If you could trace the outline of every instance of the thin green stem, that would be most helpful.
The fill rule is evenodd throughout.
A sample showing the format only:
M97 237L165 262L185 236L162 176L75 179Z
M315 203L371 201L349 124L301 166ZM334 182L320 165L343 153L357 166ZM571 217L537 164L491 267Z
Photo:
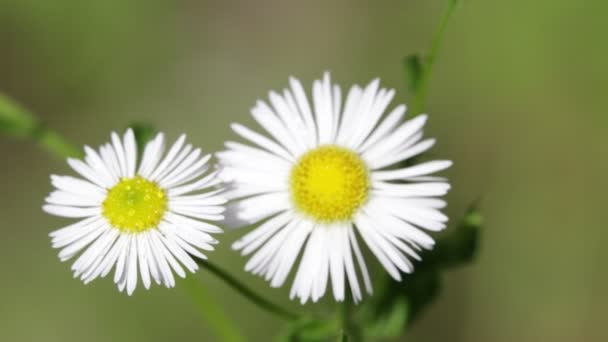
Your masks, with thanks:
M342 329L349 342L362 342L362 334L361 327L353 322L352 311L353 306L350 298L346 297L340 306L339 310Z
M197 259L198 264L221 279L235 290L255 304L261 308L271 313L272 313L285 320L296 320L299 316L273 303L254 292L235 278L215 265L205 260Z
M70 157L83 158L83 151L63 137L63 136L56 132L41 124L39 124L36 130L32 134L31 136L41 147L49 152L53 155L61 158Z
M199 309L200 314L209 327L220 340L228 342L238 342L245 341L238 328L226 314L222 307L208 291L202 283L193 277L187 277L185 280L185 284L186 288L194 302Z
M82 153L80 149L56 132L44 125L38 117L8 96L0 94L0 134L20 139L30 139L37 142L41 147L55 156L60 158L71 157L82 157Z
M437 30L432 40L430 50L422 61L420 79L413 98L411 109L412 114L416 115L421 113L424 110L426 98L431 72L437 58L440 46L445 34L448 23L459 1L460 0L447 0L448 2L444 10Z

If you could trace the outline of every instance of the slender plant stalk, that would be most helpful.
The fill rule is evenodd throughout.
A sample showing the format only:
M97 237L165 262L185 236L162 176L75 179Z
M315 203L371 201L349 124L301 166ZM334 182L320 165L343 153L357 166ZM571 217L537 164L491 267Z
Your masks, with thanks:
M255 293L251 289L223 270L206 260L197 259L198 264L221 279L235 290L259 307L285 320L294 320L298 318L298 315L287 310Z
M239 329L227 315L215 298L211 295L204 285L198 279L194 279L194 276L190 276L185 279L185 284L186 288L198 309L203 319L207 324L208 326L219 339L226 342L238 342L245 341L244 337L239 333Z
M60 158L72 157L83 158L83 151L75 145L68 141L61 135L45 126L40 124L38 128L33 132L32 137L41 147L53 155Z
M414 90L414 94L411 109L412 114L416 115L421 113L424 109L425 105L426 95L432 69L436 61L441 43L445 35L447 25L459 1L460 0L447 0L447 4L440 19L438 28L432 40L430 49L422 61L420 76L418 86Z

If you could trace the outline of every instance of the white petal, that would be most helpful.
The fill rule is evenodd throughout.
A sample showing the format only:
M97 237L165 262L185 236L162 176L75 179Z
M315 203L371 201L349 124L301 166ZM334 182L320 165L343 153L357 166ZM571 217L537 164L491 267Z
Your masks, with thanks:
M65 192L85 197L96 200L104 200L106 195L106 191L102 188L93 184L93 183L69 176L63 176L51 175L51 179L52 183L56 188Z
M194 182L176 187L168 189L168 193L169 197L177 196L196 191L202 190L219 184L220 180L218 176L219 171L214 171L216 172L211 173L203 178Z
M305 241L312 229L312 224L303 220L292 234L282 249L284 250L280 258L280 265L271 282L271 286L278 287L282 286L286 279Z
M133 131L130 127L124 135L124 147L125 151L126 171L127 171L126 176L130 178L134 177L136 168L137 158L137 149L134 135Z
M164 151L164 133L158 133L156 137L151 141L147 143L144 152L140 166L138 172L142 177L148 178L153 170L155 169L157 164L161 158Z
M253 117L279 144L293 156L296 156L300 154L302 150L297 148L298 144L288 129L278 117L272 111L266 104L260 101L251 111Z
M298 79L291 77L289 78L290 84L297 106L307 128L309 139L309 146L313 146L317 144L316 134L316 127L307 97L303 87ZM289 100L289 96L287 99Z
M441 196L446 194L450 188L449 183L421 183L399 184L380 182L373 182L373 194L380 196L410 197L420 197Z
M341 233L346 229L344 227L340 226L330 228L327 235L329 239L329 244L331 247L329 250L329 259L330 273L334 298L338 301L343 301L345 289L344 282L344 265L343 261L345 257L343 254L344 249L342 244L348 243L348 240L344 241L345 236Z
M59 190L53 192L44 200L49 204L61 205L65 206L88 207L99 206L102 204L102 200L99 198L95 199L81 196L69 193Z
M395 128L405 115L406 109L406 105L399 105L392 110L386 117L370 135L365 141L359 148L359 152L366 152L369 148L373 146L379 141L386 138L387 134Z
M185 134L182 134L176 141L169 150L169 151L161 163L155 169L150 171L151 173L148 178L151 180L157 181L160 175L162 175L165 171L170 165L181 149L184 143L186 138Z
M48 213L53 215L62 217L79 218L89 217L99 215L101 214L101 207L76 207L56 205L44 205L43 210Z
M274 154L283 158L288 161L294 161L294 157L290 154L282 147L276 143L262 135L253 131L246 127L239 124L233 123L231 127L235 133L268 151Z
M96 239L102 234L110 228L107 226L103 225L89 233L80 239L69 245L60 251L59 256L60 260L64 261L69 259Z
M147 253L148 249L146 245L147 244L147 240L144 235L138 234L136 238L138 255L139 267L140 273L144 287L149 290L151 284L149 263L148 261L148 257Z
M356 257L363 276L364 284L368 293L368 294L372 294L373 290L370 277L362 254L357 241L353 227L348 227L348 233L352 247Z
M111 137L112 142L118 161L120 169L120 173L121 177L127 177L128 175L127 163L127 159L121 140L118 135L114 132L112 132Z
M418 116L413 119L409 120L404 123L392 133L380 140L373 146L366 150L363 154L363 158L366 160L374 160L384 155L389 154L404 148L409 144L413 144L422 136L420 132L425 124L428 117L424 114Z
M359 215L355 220L358 229L363 239L372 252L380 262L392 278L398 281L402 279L399 271L391 259L385 252L382 247L376 240L372 234L373 228L368 226L368 223L362 218L363 216Z
M294 218L292 212L284 212L270 219L259 226L249 233L233 243L232 248L238 250L245 248L242 253L245 255L256 249L268 239L268 238Z
M398 152L394 154L388 154L383 156L378 159L369 161L368 164L371 169L374 170L386 167L391 165L408 159L412 157L420 154L426 151L432 147L435 143L435 139L427 139L403 150Z
M395 170L385 171L377 171L373 172L371 176L372 180L404 180L412 177L430 174L436 172L449 168L452 164L452 162L447 160L441 160L437 161L431 161L423 163L413 166Z
M357 122L354 118L355 113L361 100L361 97L363 93L362 89L358 86L354 85L356 86L352 86L348 93L346 100L342 117L338 131L338 135L336 139L337 144L345 146L350 137Z

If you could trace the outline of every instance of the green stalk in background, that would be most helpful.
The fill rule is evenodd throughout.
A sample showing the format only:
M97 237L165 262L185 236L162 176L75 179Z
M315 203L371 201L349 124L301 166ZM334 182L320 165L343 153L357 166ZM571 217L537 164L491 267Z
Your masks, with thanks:
M300 316L296 314L286 310L257 294L235 278L220 268L211 263L206 260L197 259L197 262L200 266L224 281L227 284L257 306L271 313L284 320L290 321L295 320Z
M245 341L245 338L240 334L239 330L233 322L229 318L221 306L200 280L194 278L199 276L197 274L186 277L184 284L194 304L198 309L203 320L212 331L216 337L225 342L238 342Z
M56 132L50 129L45 125L34 115L22 107L5 95L0 94L0 133L12 137L20 139L29 139L36 142L40 146L48 152L56 157L64 158L67 157L82 157L82 151L73 144L68 141Z
M412 95L411 105L409 110L412 116L418 115L424 111L427 90L432 69L437 58L440 46L446 31L447 24L460 0L448 0L440 20L438 28L432 40L430 49L426 55L421 57L419 54L408 55L405 59L405 65L406 79Z

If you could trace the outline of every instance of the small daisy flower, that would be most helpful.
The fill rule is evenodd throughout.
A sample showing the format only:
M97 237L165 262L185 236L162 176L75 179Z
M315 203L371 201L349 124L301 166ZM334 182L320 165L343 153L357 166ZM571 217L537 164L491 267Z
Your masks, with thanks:
M379 88L379 80L374 80L364 88L352 86L343 104L340 86L331 84L327 72L323 79L314 82L311 106L300 82L290 78L290 87L281 94L269 92L270 105L260 100L252 110L253 117L268 134L263 135L239 124L232 124L233 131L253 145L231 142L226 143L226 150L217 155L222 167L221 176L230 185L226 196L233 200L237 222L258 225L255 229L234 243L232 247L247 255L253 254L245 266L246 270L264 277L274 287L281 287L301 253L290 296L299 298L301 302L316 301L325 294L329 279L335 300L344 301L346 282L350 288L355 302L362 299L360 277L367 292L372 294L372 285L359 243L361 238L392 278L402 280L401 272L409 273L413 271L412 259L420 260L419 251L433 248L434 241L425 231L438 231L444 229L448 218L439 211L447 203L438 197L446 194L450 186L445 179L428 175L449 168L451 161L431 161L404 167L403 162L430 149L435 143L434 139L422 140L427 115L421 115L402 123L407 108L403 104L386 113L395 91Z
M86 284L99 277L104 277L114 268L114 281L121 292L125 289L130 296L135 290L139 276L145 288L149 289L152 280L167 287L175 287L174 273L183 278L186 274L184 268L193 273L199 268L191 256L206 259L200 250L211 251L217 242L210 234L223 232L218 226L210 222L222 220L226 200L220 195L221 189L214 189L220 182L216 171L203 176L207 172L210 155L201 156L201 150L185 144L185 135L180 136L163 158L165 143L164 135L160 133L146 145L139 167L134 132L129 128L122 140L116 133L112 133L111 142L101 146L98 152L85 145L85 160L68 159L68 163L82 178L52 175L51 180L55 189L47 198L43 210L52 215L81 219L75 223L51 233L53 248L62 248L58 256L62 262L79 255L71 267L75 277L79 277Z

